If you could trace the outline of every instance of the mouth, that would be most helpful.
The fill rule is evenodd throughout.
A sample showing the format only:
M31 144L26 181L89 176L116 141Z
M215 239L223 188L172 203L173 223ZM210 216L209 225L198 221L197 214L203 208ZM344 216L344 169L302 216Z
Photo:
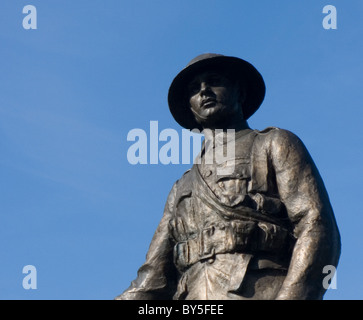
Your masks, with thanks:
M206 108L211 107L215 105L217 101L213 98L205 98L207 99L203 99L201 103L201 107L202 107Z

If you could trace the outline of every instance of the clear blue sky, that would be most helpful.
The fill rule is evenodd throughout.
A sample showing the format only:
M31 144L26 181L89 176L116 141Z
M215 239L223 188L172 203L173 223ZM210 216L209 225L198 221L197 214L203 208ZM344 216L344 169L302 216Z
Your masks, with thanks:
M181 128L170 115L167 104L167 91L174 76L196 55L206 52L214 52L241 57L251 62L263 75L268 90L262 108L249 121L251 128L262 129L268 126L276 126L293 131L304 141L320 171L331 199L342 238L342 254L337 273L337 290L328 290L325 299L363 299L363 231L362 193L363 187L363 130L362 126L363 76L363 4L362 0L338 1L304 0L288 1L176 0L134 1L112 0L75 1L3 0L0 5L0 153L0 299L112 299L129 286L144 259L152 236L162 215L166 198L172 185L190 165L130 165L127 160L127 151L132 143L127 141L128 132L137 127L148 132L150 121L158 121L159 129L172 128L181 133ZM23 266L31 264L37 268L37 290L26 290L22 288ZM325 30L322 25L324 5L336 5L338 30ZM22 25L24 5L33 4L37 10L37 30L25 30Z

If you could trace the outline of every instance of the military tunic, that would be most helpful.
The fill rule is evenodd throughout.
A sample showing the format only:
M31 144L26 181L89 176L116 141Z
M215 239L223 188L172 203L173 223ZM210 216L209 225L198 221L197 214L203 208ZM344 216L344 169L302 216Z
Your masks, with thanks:
M174 184L167 201L164 214L152 240L145 262L138 272L138 276L118 299L182 299L205 300L244 299L320 299L325 291L322 285L322 270L325 265L335 265L339 257L340 239L333 212L323 183L315 166L302 142L291 132L276 128L268 128L263 131L245 129L236 133L234 158L218 163L206 163L204 148L200 154L200 164L196 164ZM314 263L314 271L309 267ZM211 146L215 149L222 146Z

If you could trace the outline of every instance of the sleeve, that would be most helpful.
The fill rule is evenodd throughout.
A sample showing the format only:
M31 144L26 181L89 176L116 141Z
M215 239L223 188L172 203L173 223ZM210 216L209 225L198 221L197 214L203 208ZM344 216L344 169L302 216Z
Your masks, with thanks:
M177 272L173 262L173 248L174 244L172 238L169 234L169 222L171 218L173 210L176 191L176 183L175 183L168 197L165 207L164 214L153 237L147 254L145 263L138 269L137 277L123 293L115 298L117 300L165 300L172 299L176 289L176 280Z
M294 227L294 233L296 240L288 272L277 299L322 299L326 290L323 286L323 268L327 265L337 266L340 254L340 236L328 195L320 175L310 155L300 139L290 132L285 130L278 129L273 132L268 151L268 157L275 173L277 188L281 200L286 207L289 218Z

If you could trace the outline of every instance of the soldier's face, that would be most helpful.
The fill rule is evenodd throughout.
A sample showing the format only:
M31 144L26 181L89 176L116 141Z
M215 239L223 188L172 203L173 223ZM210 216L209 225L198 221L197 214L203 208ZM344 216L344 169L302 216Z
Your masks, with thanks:
M207 71L196 76L188 85L188 96L191 109L198 123L199 123L204 127L209 127L218 125L225 126L226 122L234 120L233 117L240 117L242 120L241 93L236 81L232 81L226 76L216 72L211 71Z

